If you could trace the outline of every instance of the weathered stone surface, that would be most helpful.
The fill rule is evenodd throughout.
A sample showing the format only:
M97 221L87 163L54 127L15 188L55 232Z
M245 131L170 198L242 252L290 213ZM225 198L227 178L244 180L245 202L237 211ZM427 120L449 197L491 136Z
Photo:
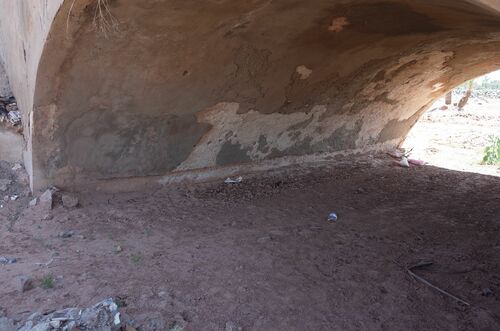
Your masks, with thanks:
M12 182L11 180L7 179L0 179L0 191L5 191L9 188L8 187Z
M79 200L76 196L69 194L63 194L62 197L62 202L64 207L70 208L74 208L78 206L79 204Z
M31 290L33 287L33 281L31 277L27 276L19 276L17 279L17 287L20 292L25 292Z
M51 189L47 189L39 198L39 205L46 209L50 209L49 210L53 208L53 190Z
M3 331L16 331L13 321L5 317L0 317L0 330Z
M32 199L29 203L29 207L33 207L37 205L38 201L38 198L36 198Z
M91 307L83 309L77 308L69 308L44 315L36 313L32 315L18 331L38 331L61 330L96 330L117 331L121 329L121 325L120 314L117 306L112 299L107 299Z
M16 13L11 19L0 22L0 52L23 115L27 145L25 157L33 188L39 189L53 184L71 188L122 178L160 176L179 171L231 166L276 158L394 146L400 143L430 101L462 82L500 67L500 5L489 0L402 1L304 1L291 4L288 0L265 1L206 1L194 6L187 3L180 5L171 0L117 1L109 8L118 23L116 31L96 31L92 26L97 2L64 0L44 1L19 0L1 2L0 11ZM201 17L194 29L192 20Z

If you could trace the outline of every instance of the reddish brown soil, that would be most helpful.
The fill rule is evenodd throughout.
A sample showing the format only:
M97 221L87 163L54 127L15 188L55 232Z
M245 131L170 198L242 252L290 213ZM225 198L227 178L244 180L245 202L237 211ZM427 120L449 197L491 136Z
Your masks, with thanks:
M89 194L80 196L81 208L67 209L58 204L50 214L26 207L30 198L25 195L16 201L9 201L0 212L0 255L18 257L18 264L0 265L0 308L8 317L23 321L34 311L47 311L73 306L88 306L108 297L120 297L125 305L120 311L140 330L167 330L175 325L185 326L185 330L223 330L229 321L247 330L499 330L500 323L500 178L440 169L428 166L405 169L393 166L387 158L381 156L315 167L296 167L273 173L246 176L243 183L234 185L217 183L193 185L129 194ZM421 261L433 261L433 266L416 272L434 284L470 303L469 307L460 304L410 277L405 268ZM16 288L15 276L28 275L35 279L37 287L22 294ZM55 277L55 288L40 288L40 281L46 274ZM339 222L331 223L325 219L330 211L338 212ZM61 231L75 231L74 237L64 239L57 236ZM16 184L8 193L26 193L25 188ZM2 177L10 175L3 163ZM483 295L486 287L492 291L492 295ZM53 260L48 266L35 265Z

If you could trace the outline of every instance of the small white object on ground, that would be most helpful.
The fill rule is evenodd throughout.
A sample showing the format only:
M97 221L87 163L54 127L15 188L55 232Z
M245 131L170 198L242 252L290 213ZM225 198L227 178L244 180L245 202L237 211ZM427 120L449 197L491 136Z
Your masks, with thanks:
M402 157L400 163L399 161L399 165L403 167L408 168L410 167L407 157Z
M338 219L338 217L336 213L335 212L331 212L328 217L327 220L332 222L336 222Z
M227 184L234 184L241 183L243 181L243 177L241 176L238 177L234 179L228 177L224 182Z
M22 165L18 163L16 163L12 168L12 170L16 171L22 169Z
M4 256L0 256L0 264L5 265L9 264L13 264L17 262L17 259L15 258L9 258Z

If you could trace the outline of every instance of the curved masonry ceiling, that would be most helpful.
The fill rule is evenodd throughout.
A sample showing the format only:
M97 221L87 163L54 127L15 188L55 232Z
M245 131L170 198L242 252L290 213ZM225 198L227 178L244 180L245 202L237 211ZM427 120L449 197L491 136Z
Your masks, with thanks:
M159 176L174 172L247 163L284 157L392 146L399 144L430 102L456 85L475 76L500 68L500 17L493 1L380 1L218 0L197 2L173 0L110 0L110 11L118 23L115 28L104 33L95 29L95 0L64 1L56 16L46 42L38 68L32 113L27 130L33 169L32 175L34 189L53 184L68 188L94 180L143 176Z

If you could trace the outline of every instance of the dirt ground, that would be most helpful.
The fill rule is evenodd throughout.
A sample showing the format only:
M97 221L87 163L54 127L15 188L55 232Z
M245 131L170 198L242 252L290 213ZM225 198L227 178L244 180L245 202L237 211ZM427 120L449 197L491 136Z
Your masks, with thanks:
M500 166L481 165L485 147L489 144L489 137L493 135L500 136L500 99L496 98L477 97L471 99L461 112L454 107L444 110L439 110L444 104L444 98L439 99L412 129L403 146L408 150L413 148L412 157L423 160L432 165L449 169L462 171L475 172L489 175L500 176ZM459 97L455 96L457 102Z
M119 301L124 319L139 330L321 330L500 330L500 178L441 169L431 166L400 168L386 154L336 160L316 166L304 165L287 168L278 172L246 176L241 184L210 183L180 186L145 192L114 194L79 194L80 207L67 209L58 202L51 212L42 212L38 207L27 207L31 198L26 187L20 184L25 179L22 170L11 170L12 164L1 163L0 177L16 179L3 195L20 194L18 200L3 202L0 211L0 255L17 258L17 263L0 266L0 313L21 322L35 311L47 312L73 306L86 307L111 296ZM411 277L406 267L430 260L434 265L414 272L433 284L468 302L470 306L463 305ZM23 293L16 288L16 277L26 275L35 279L35 288ZM41 287L42 278L53 277L55 287L47 289ZM331 211L338 212L338 222L326 221ZM60 235L73 230L71 237Z

